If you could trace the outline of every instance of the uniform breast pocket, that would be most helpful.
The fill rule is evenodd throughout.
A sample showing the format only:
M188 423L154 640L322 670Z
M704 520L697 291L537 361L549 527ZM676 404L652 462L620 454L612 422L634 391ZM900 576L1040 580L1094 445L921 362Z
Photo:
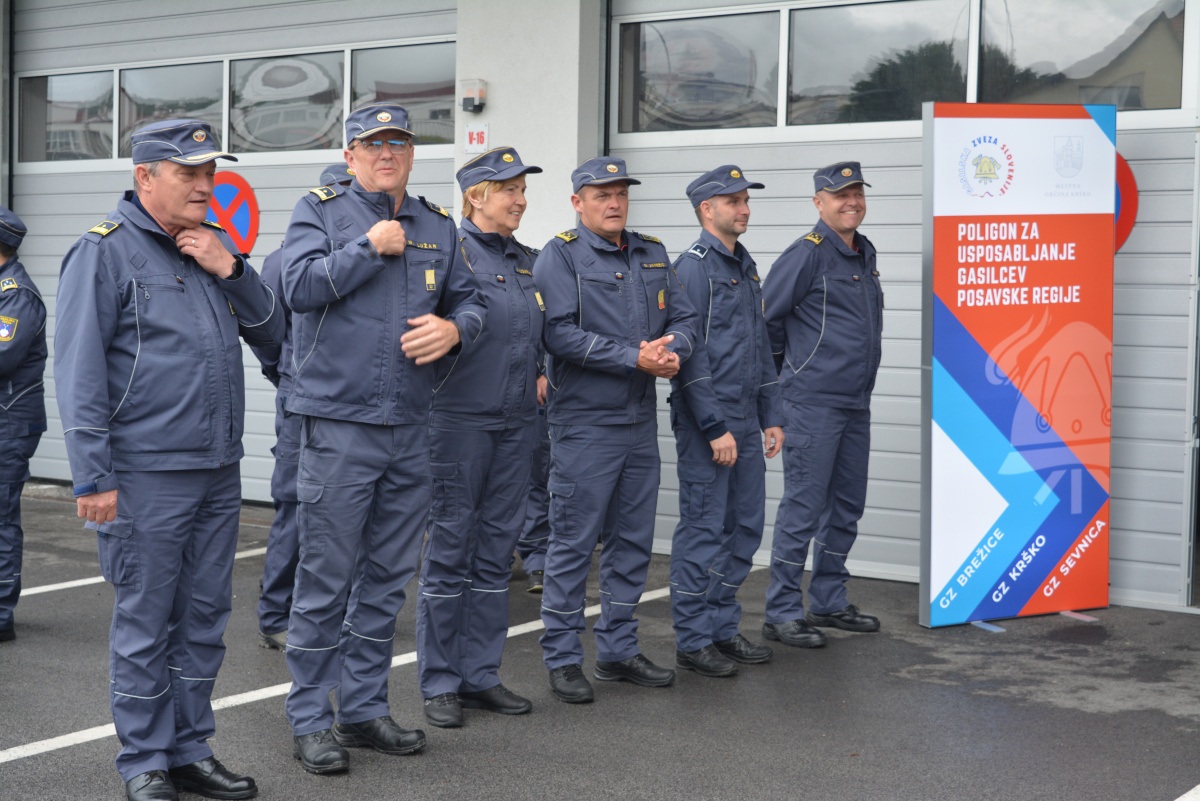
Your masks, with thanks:
M661 336L665 330L667 317L667 295L668 283L665 275L646 275L643 279L647 305L647 318L650 338L655 339Z
M197 321L191 295L202 292L199 286L187 286L180 277L170 274L139 276L134 283L133 292L141 347L145 350L173 354L193 352L197 349L200 339L197 335Z
M623 339L636 335L628 315L624 282L611 275L599 274L580 274L578 278L579 304L579 327L586 331L602 334Z

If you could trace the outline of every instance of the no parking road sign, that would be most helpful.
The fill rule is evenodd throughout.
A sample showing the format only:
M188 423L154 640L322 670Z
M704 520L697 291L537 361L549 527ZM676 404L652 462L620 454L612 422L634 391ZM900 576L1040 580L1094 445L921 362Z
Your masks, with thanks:
M251 252L256 241L259 228L259 206L254 191L246 180L236 172L220 171L215 174L215 185L206 219L220 225L230 237L240 253L247 254Z

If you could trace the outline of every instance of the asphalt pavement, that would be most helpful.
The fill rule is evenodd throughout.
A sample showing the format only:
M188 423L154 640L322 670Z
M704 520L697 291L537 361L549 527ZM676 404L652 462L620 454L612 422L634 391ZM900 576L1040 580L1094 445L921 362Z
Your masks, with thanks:
M248 504L243 511L227 655L216 686L216 755L232 769L255 776L263 799L359 801L482 799L801 799L851 801L1175 801L1200 784L1200 615L1116 607L1090 612L1095 622L1059 615L999 622L1000 633L969 626L930 630L918 626L916 585L860 579L851 581L851 600L883 620L877 634L832 633L824 650L797 650L778 645L769 665L743 667L736 677L716 680L681 671L673 688L657 689L596 682L596 703L572 707L553 698L540 657L538 596L528 595L520 578L510 586L511 625L502 674L506 684L535 703L531 715L511 718L469 709L465 728L447 731L425 725L415 675L413 603L399 613L390 691L393 715L401 725L425 728L429 744L421 755L394 757L354 748L349 775L309 776L295 762L282 702L289 679L283 655L257 646L255 606L272 510ZM0 800L122 799L124 787L111 765L118 748L108 707L107 644L113 590L99 579L94 535L83 530L66 489L35 483L25 493L25 593L16 611L18 640L0 645ZM674 662L665 556L655 556L639 616L643 653L662 665ZM759 642L767 572L758 569L743 587L743 633ZM589 633L585 668L590 674L595 652ZM599 603L593 580L588 603Z

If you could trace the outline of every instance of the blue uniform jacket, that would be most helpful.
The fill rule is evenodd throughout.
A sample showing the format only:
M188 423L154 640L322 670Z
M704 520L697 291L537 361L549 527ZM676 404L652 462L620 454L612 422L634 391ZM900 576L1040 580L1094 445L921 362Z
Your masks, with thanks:
M543 308L533 278L532 267L537 251L526 247L511 237L481 232L471 220L464 218L458 232L462 255L477 277L487 308L487 329L472 349L439 360L431 423L439 428L464 427L479 429L503 429L529 425L535 422L537 413L536 382L542 355Z
M284 296L282 285L282 247L272 252L264 259L260 273L261 279L274 293L283 311L285 331L282 343L268 347L250 347L253 353L260 363L263 374L285 397L290 389L292 374L291 320L292 314Z
M45 305L38 290L14 253L0 268L0 412L0 438L7 439L45 432L47 425L44 397L43 375L47 357L47 350L45 326L47 317Z
M740 242L732 254L716 237L704 230L700 238L675 261L674 268L699 316L711 378L697 371L698 359L689 360L672 381L672 403L675 408L689 413L711 441L725 432L710 422L728 419L756 419L760 429L783 425L778 404L779 384L763 314L762 291L755 263Z
M876 264L876 248L861 234L855 233L856 250L852 250L821 220L812 232L789 246L774 263L765 281L765 316L775 362L781 373L782 397L793 402L849 409L868 409L880 359L884 300Z
M54 372L66 446L77 496L117 489L115 470L155 471L216 468L239 460L243 456L244 376L240 336L252 345L269 345L283 338L283 313L275 297L241 255L235 278L220 279L204 271L194 260L179 253L173 239L132 202L134 193L128 191L108 220L85 233L64 256L57 297ZM231 255L238 249L219 228L216 233Z
M408 194L397 210L390 194L365 191L356 179L350 186L323 187L311 191L297 203L285 237L283 274L286 299L293 313L293 385L286 404L288 411L314 416L380 425L427 424L437 368L435 364L418 366L401 351L400 338L409 328L405 321L430 312L452 321L460 331L462 351L470 350L481 337L487 308L477 281L461 255L455 225L443 209ZM405 228L407 243L403 255L380 256L365 235L376 222L395 218Z
M554 236L535 261L534 277L546 305L545 347L549 355L547 373L552 390L548 413L551 424L582 423L593 425L631 424L656 418L655 377L636 369L640 341L653 341L669 333L675 335L670 347L685 363L692 355L700 335L697 314L671 269L665 248L656 238L623 230L621 248L583 226Z

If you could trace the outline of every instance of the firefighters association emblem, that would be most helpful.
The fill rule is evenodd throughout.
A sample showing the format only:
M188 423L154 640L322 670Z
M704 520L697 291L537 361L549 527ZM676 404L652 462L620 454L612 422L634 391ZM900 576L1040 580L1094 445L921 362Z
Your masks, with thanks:
M1011 148L994 136L978 136L961 150L958 159L957 179L964 192L972 197L998 197L1007 193L1012 186L1015 174L1015 159Z
M198 143L202 143L207 139L205 130L196 130L192 135L193 140Z

